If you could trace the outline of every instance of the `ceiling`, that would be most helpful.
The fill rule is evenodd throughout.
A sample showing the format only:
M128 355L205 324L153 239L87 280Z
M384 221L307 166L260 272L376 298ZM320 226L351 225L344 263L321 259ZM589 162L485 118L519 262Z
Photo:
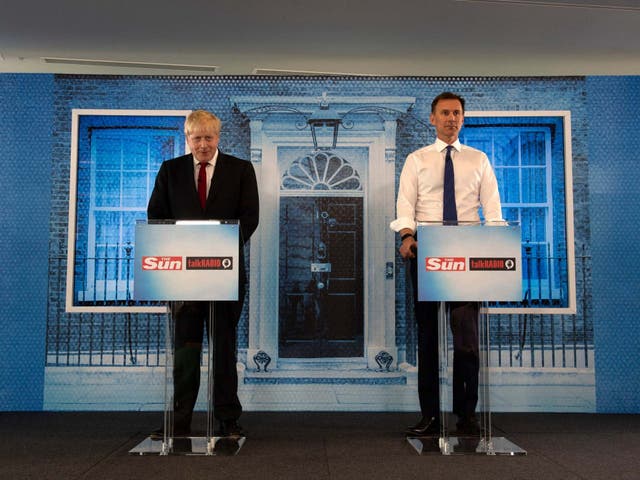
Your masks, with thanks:
M163 4L155 0L115 0L96 2L73 0L22 0L3 5L0 15L0 72L191 74L314 73L372 75L526 75L640 75L640 0L410 0L270 0L185 0Z

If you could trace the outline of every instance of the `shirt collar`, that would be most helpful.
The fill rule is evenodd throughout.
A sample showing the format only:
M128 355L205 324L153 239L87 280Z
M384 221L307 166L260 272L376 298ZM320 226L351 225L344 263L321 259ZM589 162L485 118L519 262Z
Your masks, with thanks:
M435 144L437 151L441 152L444 151L449 144L438 138L436 138ZM461 143L459 139L459 137L456 141L451 144L455 150L459 152L461 149Z
M211 165L215 166L216 164L219 152L219 149L216 149L216 152L215 152L213 157L212 158L208 163L210 165ZM192 158L194 163L194 167L197 167L199 164L198 160L196 159L195 155L192 155Z

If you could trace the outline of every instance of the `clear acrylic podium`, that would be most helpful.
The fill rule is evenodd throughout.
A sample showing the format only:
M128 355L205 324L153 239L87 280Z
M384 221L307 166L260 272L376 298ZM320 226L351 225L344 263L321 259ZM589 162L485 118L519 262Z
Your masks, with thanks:
M214 408L213 387L215 367L215 355L212 338L215 322L214 301L238 300L239 278L239 222L235 220L208 220L204 221L171 221L139 222L136 226L135 267L134 274L134 298L138 300L161 301L166 302L164 386L164 411L162 435L148 437L131 450L130 454L153 455L236 455L245 441L245 437L216 437L214 427ZM183 301L209 301L209 312L207 321L208 341L206 360L207 383L203 386L206 390L206 423L203 435L174 437L174 392L173 373L174 367L175 313Z
M526 451L505 438L493 436L491 413L490 368L491 341L489 315L486 301L520 301L522 297L521 243L519 224L511 222L501 222L481 224L477 222L469 223L459 222L455 225L444 225L439 223L422 223L417 228L418 244L417 260L419 301L440 301L438 312L438 339L440 410L440 431L438 436L410 436L406 439L418 453L505 455L525 455ZM479 419L479 434L458 434L450 425L452 416L452 381L453 349L447 301L467 302L472 301L479 302L478 332L480 361L477 415Z

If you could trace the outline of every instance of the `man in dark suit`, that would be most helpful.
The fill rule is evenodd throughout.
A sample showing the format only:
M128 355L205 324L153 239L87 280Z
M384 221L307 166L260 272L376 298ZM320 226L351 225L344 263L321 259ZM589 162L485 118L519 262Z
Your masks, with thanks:
M240 223L239 297L237 301L214 301L214 332L210 332L214 340L214 416L219 422L217 434L235 436L244 434L238 422L242 409L237 393L238 383L236 364L236 329L243 306L245 277L243 247L257 227L259 218L259 200L255 173L251 163L218 151L221 122L214 114L203 110L195 110L185 120L185 134L191 153L162 163L147 209L148 220L175 220L238 219ZM174 368L174 436L189 436L192 416L198 394L200 379L200 360L204 327L209 316L209 302L182 302L173 314L175 321Z

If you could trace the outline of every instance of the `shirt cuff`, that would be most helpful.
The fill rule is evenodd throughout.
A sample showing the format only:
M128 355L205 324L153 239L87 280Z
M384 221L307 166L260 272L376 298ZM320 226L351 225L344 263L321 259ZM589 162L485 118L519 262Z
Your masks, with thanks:
M390 223L390 228L395 231L398 232L406 228L415 231L416 227L416 223L414 220L407 217L401 217L396 219Z

